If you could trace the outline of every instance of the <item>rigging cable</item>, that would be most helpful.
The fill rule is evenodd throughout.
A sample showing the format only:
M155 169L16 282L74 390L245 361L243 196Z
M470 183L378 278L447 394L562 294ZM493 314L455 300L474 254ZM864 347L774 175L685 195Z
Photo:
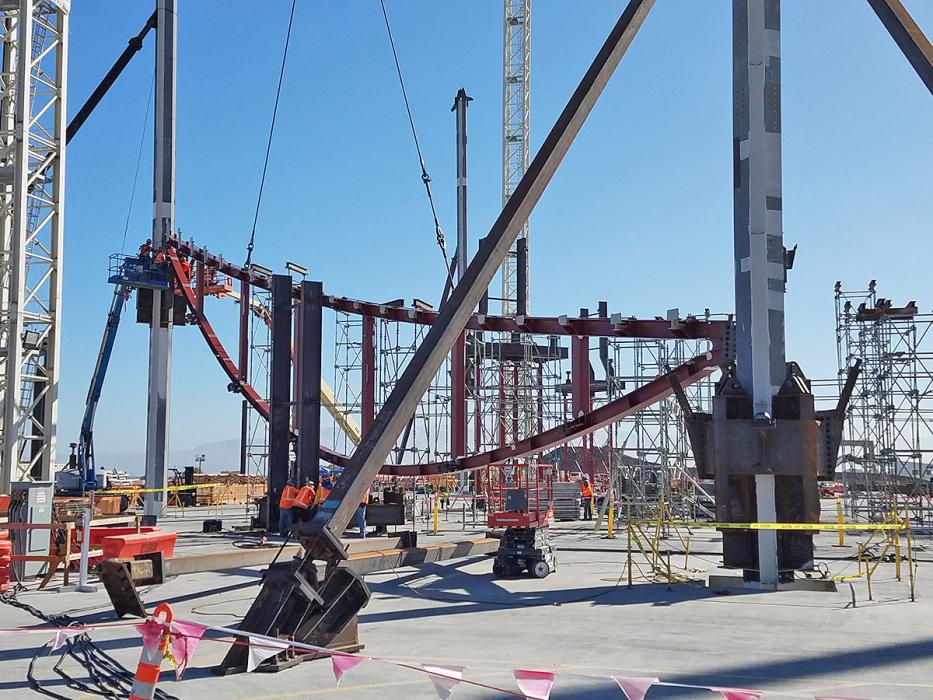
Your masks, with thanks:
M425 187L435 227L437 243L442 253L449 284L454 287L451 266L446 247L445 237L439 222L430 184L431 179L426 169L419 142L406 89L388 16L384 0L380 0L383 15L402 94L406 109L410 127L421 170L421 177Z
M149 121L149 117L152 100L155 80L153 76L150 88L140 141L132 187L121 245L121 255L125 253L125 245L136 192L142 154Z
M270 126L256 205L250 237L247 249L246 261L244 267L249 267L251 263L251 258L254 247L256 230L269 160L283 81L297 0L292 0L283 53Z

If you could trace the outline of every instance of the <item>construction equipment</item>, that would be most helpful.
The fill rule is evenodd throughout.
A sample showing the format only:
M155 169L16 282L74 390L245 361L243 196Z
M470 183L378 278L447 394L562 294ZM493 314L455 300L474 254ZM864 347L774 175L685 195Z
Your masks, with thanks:
M497 576L515 576L526 570L536 578L543 578L557 569L557 561L549 540L549 524L553 516L552 504L553 494L552 476L553 465L500 464L489 466L487 472L488 525L492 528L505 527L493 566L493 573Z
M103 478L98 478L94 457L93 434L94 421L113 350L122 311L130 290L124 283L116 283L94 371L89 388L78 442L72 449L68 469L60 471L56 476L56 492L60 495L80 495L86 489L99 489L105 486Z

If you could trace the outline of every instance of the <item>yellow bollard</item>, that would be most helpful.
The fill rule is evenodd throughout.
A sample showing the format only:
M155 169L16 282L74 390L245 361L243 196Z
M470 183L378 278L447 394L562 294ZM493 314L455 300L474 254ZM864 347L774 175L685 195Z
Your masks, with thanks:
M915 579L914 574L912 537L909 529L908 529L905 536L906 536L908 549L908 558L909 576L911 599L912 603L916 600L915 595Z
M630 517L627 524L627 564L628 584L628 588L631 589L633 584L632 559L632 527Z
M895 567L896 578L899 582L902 580L901 565L901 549L899 532L895 530L894 533L894 545Z
M433 534L438 536L439 522L439 497L436 492L434 496L433 519Z
M609 500L608 521L607 519L608 527L608 532L607 536L609 540L614 538L614 497L610 494Z
M836 500L837 514L837 524L842 526L844 521L843 514L843 510L841 500L837 496ZM842 547L845 546L844 537L844 530L841 526L838 531L838 546Z

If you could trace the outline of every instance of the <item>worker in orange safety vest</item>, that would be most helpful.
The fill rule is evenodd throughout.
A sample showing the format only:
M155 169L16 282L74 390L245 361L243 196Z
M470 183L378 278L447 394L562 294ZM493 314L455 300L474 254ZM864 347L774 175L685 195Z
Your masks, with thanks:
M592 520L592 509L593 491L586 477L580 478L581 499L581 503L583 510L583 520Z
M292 522L292 509L296 497L298 493L295 483L292 479L288 479L286 484L281 493L279 503L278 533L284 536L288 535Z
M310 515L309 511L314 500L315 494L314 482L309 477L305 484L297 492L292 509L294 522L305 522L310 519Z

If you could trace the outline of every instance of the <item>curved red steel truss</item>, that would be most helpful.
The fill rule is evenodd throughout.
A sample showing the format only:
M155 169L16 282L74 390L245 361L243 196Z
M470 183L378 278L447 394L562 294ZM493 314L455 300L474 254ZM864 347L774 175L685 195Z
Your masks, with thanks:
M695 357L671 371L673 378L685 387L711 374L723 360L722 349L732 331L732 321L702 320L692 317L676 322L663 320L538 317L514 318L474 314L466 328L474 330L507 331L539 334L605 337L615 336L665 339L710 339L712 346L710 351ZM420 464L385 464L381 473L401 476L421 476L479 469L491 464L521 458L583 436L666 398L672 393L671 377L663 375L570 421L506 446L445 461ZM269 290L271 281L267 276L232 264L188 242L172 239L168 253L179 286L198 328L230 382L231 390L241 394L264 419L269 420L269 405L246 380L214 331L177 256L175 250L206 266L253 286ZM400 322L430 324L438 315L433 311L326 296L324 306L343 312ZM321 444L319 453L323 459L338 466L348 466L350 457ZM295 287L294 295L300 299L300 288Z

